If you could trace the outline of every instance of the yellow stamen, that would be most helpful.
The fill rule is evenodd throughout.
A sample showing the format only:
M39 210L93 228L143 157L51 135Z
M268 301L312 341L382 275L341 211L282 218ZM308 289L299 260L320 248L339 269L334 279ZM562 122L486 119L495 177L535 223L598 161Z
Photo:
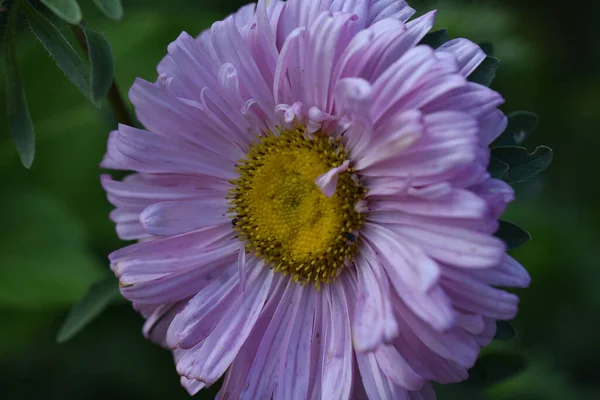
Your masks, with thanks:
M239 178L232 181L234 188L231 193L232 218L240 239L245 240L247 251L253 251L269 262L276 271L292 275L294 281L304 284L312 281L317 288L336 277L347 261L352 259L357 245L355 235L364 222L364 216L355 210L356 203L364 197L365 190L352 175L351 169L339 174L336 191L332 197L326 197L315 183L317 177L342 164L348 156L340 142L318 132L308 137L302 128L280 131L277 135L270 132L251 146L246 158L238 163Z

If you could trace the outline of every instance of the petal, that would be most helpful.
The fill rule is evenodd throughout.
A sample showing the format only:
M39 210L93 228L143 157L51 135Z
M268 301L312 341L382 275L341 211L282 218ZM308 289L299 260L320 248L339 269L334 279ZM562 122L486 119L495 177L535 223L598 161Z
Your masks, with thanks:
M504 255L506 248L503 242L499 239L487 234L464 228L445 225L443 219L428 219L411 218L412 222L407 219L397 224L389 225L389 229L395 232L420 248L429 256L437 260L456 266L472 268L487 268L497 265Z
M460 72L464 76L468 76L474 71L485 58L486 56L479 46L472 42L466 39L459 38L451 40L441 45L436 51L441 52L446 52L452 54L456 59Z
M442 284L446 292L452 300L454 305L460 308L470 312L497 319L508 320L514 318L517 312L519 299L516 295L495 288L473 277L468 273L449 268L443 270Z
M333 95L336 82L333 78L335 66L343 50L348 44L359 27L357 23L357 16L349 13L341 13L337 14L321 13L309 30L304 57L305 61L303 67L303 82L312 82L308 85L303 85L304 91L304 96L298 100L302 101L309 108L313 106L326 113L331 113L333 105Z
M172 304L162 304L155 309L147 318L143 327L143 333L145 337L162 346L166 346L166 337L167 331L173 319L187 304L188 299Z
M403 357L396 347L389 345L384 345L375 350L375 357L383 374L394 384L412 391L419 390L421 389L425 382L422 376L416 373Z
M207 228L181 235L154 240L150 242L143 242L134 244L118 250L109 255L112 268L116 270L119 262L134 258L149 261L159 258L180 257L182 253L187 251L197 253L210 246L224 241L228 238L233 238L233 231L230 223L228 223Z
M213 176L219 178L229 180L236 177L235 166L233 162L213 153L197 148L193 150L186 147L180 142L172 138L168 139L150 132L129 127L125 125L119 125L119 129L114 140L110 140L107 155L110 160L115 160L121 168L150 173L189 173Z
M422 292L427 290L437 283L440 272L439 266L416 246L409 244L391 230L375 224L366 223L363 228L363 234L372 245L373 248L383 262L388 274L395 275L404 282L405 285L412 288L417 291Z
M270 398L273 394L275 383L281 372L282 358L288 345L291 333L292 324L298 314L300 305L304 304L306 298L312 290L290 282L282 295L280 302L265 331L258 349L247 376L245 388L240 397L246 399L255 399Z
M348 306L344 289L341 285L330 285L323 289L326 299L323 305L323 324L325 328L324 332L323 345L321 377L321 394L323 398L330 399L339 398L346 399L350 396L353 380L353 356Z
M369 24L372 24L384 18L397 18L404 22L417 12L409 6L405 0L371 0L369 3Z
M356 356L358 367L366 394L369 399L390 399L407 400L409 399L407 390L398 386L393 383L384 375L379 366L374 353L357 353Z
M400 65L399 61L401 57L405 57L408 52L415 47L433 26L437 11L431 11L407 23L405 32L396 39L393 39L387 47L375 66L374 66L370 76L373 78L379 77L387 71L385 70L391 70L392 65ZM407 57L405 61L411 59Z
M225 311L231 307L240 295L238 288L240 282L238 274L230 268L207 285L191 298L187 305L175 316L166 333L167 345L171 348L191 349L207 337L221 319Z
M461 366L467 368L471 368L474 364L477 358L479 351L479 347L472 335L459 328L454 327L444 331L437 330L419 318L402 302L399 301L394 303L398 314L398 318L404 319L405 324L410 328L423 344L424 344L433 352L444 358L455 362Z
M442 289L437 285L426 291L419 291L409 286L401 279L397 270L403 268L409 268L400 263L396 262L396 267L388 265L385 260L379 260L375 252L368 244L361 248L361 252L371 265L382 265L388 276L392 287L397 295L405 301L407 305L414 313L437 329L442 330L449 328L452 324L454 315L450 300L444 293ZM412 262L412 260L408 260L405 262Z
M273 272L260 263L253 268L248 280L257 282L248 285L249 288L244 296L241 296L223 316L221 320L202 344L196 355L197 362L188 378L194 378L209 384L215 383L231 364L237 353L248 337L262 310L273 280Z
M258 349L267 328L275 312L281 301L281 298L290 278L282 278L281 275L274 275L271 292L267 301L250 335L235 358L225 377L223 385L216 398L222 400L240 398L241 394L246 386L246 379L253 361L257 354Z
M175 302L194 295L203 287L213 280L216 272L225 267L233 265L236 258L237 260L236 248L231 246L226 246L201 254L186 260L182 260L182 265L178 265L178 260L171 261L171 263L161 261L161 266L177 265L177 269L167 272L152 272L134 269L132 264L121 267L123 272L120 278L121 292L124 297L134 302L145 304L155 304Z
M348 168L349 164L349 160L345 160L341 166L330 169L327 173L323 174L316 178L315 183L321 190L326 197L332 197L336 190L338 181L338 174L345 172Z
M244 154L241 147L244 141L239 140L240 133L246 133L246 121L239 111L244 99L239 99L237 106L230 105L227 111L230 119L236 120L238 124L230 124L225 130L222 124L216 124L211 117L211 111L203 102L201 94L206 85L193 85L201 78L192 76L189 82L185 82L186 87L194 88L193 102L177 97L167 88L137 78L129 92L129 97L135 106L138 117L147 129L158 135L171 139L184 139L188 141L183 147L197 147L211 151L224 157L234 162ZM180 38L169 46L170 50L176 49L188 42L187 46L197 46L195 40L188 35L184 38ZM216 70L214 73L206 71L201 80L218 82ZM185 72L202 70L202 62L197 60ZM220 93L223 89L211 84L212 91ZM193 50L185 50L186 55ZM176 76L186 76L184 73Z
M311 356L315 351L312 342L313 327L315 315L315 301L316 295L311 288L307 287L298 311L291 325L291 334L288 345L283 356L281 371L278 377L273 398L276 400L303 400L308 398L311 367Z
M382 197L386 200L377 200L369 203L369 207L371 211L398 211L418 215L449 218L482 218L487 216L488 208L487 202L480 197L470 191L459 189L453 189L447 195L441 196L433 200L425 200L412 197L398 197L388 196Z
M396 335L398 330L398 325L394 317L390 301L389 282L379 265L372 266L361 256L357 256L356 262L357 278L356 304L354 316L352 320L352 332L355 351L374 351L380 344Z
M159 236L169 236L189 232L200 228L227 223L229 219L227 202L221 193L209 192L190 200L170 201L153 204L144 209L140 216L140 221L145 230L151 234Z
M475 271L471 271L471 275L490 285L496 286L525 288L529 286L531 282L531 277L525 268L517 261L509 255L505 255L503 261L497 266L492 268L479 270Z
M500 110L494 109L481 116L479 120L482 143L484 146L488 146L497 138L504 132L508 124L508 119Z

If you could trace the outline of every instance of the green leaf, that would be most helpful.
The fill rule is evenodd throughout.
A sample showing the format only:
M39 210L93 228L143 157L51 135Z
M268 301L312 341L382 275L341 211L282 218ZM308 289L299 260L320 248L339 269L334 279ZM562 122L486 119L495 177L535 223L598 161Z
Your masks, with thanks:
M66 319L60 328L57 337L57 342L63 343L73 337L93 320L114 300L120 296L118 282L112 274L102 279L91 285L85 296L77 303L73 307L70 311Z
M419 44L427 45L435 49L439 48L442 44L446 43L449 39L448 31L445 28L440 30L432 31L425 35Z
M16 53L13 42L15 34L14 17L7 21L10 25L7 27L4 48L5 58L7 105L7 110L9 129L14 141L22 163L26 168L30 168L34 159L35 149L35 133L29 110L23 83L18 68ZM15 16L18 10L12 10Z
M509 114L507 127L505 131L493 144L493 146L510 146L519 145L537 128L539 121L539 117L534 113L526 111L518 111L513 113Z
M492 44L493 43L486 42L482 42L478 44L484 53L489 56L493 56L494 54L494 48Z
M517 333L513 326L507 321L496 321L496 333L493 340L513 340L517 338Z
M90 29L86 26L82 24L82 29L85 35L87 44L91 68L91 84L93 100L99 104L108 92L112 84L114 75L114 61L110 45L104 36Z
M531 235L526 231L524 229L513 223L508 221L500 221L499 229L495 234L495 236L503 240L506 244L509 250L515 249L523 245L531 240Z
M123 9L122 5L121 0L94 0L94 2L99 9L103 12L105 16L114 20L120 20L123 15Z
M4 1L0 0L0 49L2 49L2 45L4 41L8 28L13 25L12 24L16 23L16 18L12 16L12 7L15 0L8 0ZM11 23L8 22L10 16L11 20Z
M474 366L469 372L469 378L468 383L482 387L488 387L502 382L523 371L527 364L523 357L515 353L489 353L481 356Z
M500 64L500 60L496 58L491 56L487 56L483 61L477 68L476 70L472 72L468 78L469 81L483 85L489 87L495 78L496 72Z
M552 150L545 146L540 146L532 153L528 153L527 149L522 147L510 146L492 148L492 156L509 165L508 176L504 179L507 183L512 184L524 182L535 177L547 168L551 163L553 155Z
M14 189L0 197L0 219L3 231L11 233L3 236L0 242L0 308L20 310L50 310L71 305L83 295L89 285L99 277L102 267L88 248L85 225L73 215L70 209L56 198L39 191L15 191Z
M34 34L40 42L46 49L66 76L90 101L95 104L91 94L89 72L83 60L75 51L66 39L51 22L31 7L27 2L22 2L25 6L28 21Z
M79 6L76 0L40 0L45 5L51 10L59 17L65 21L71 24L78 24L82 18L82 14Z
M508 164L497 158L492 156L490 159L490 163L488 167L488 171L493 178L504 180L508 175L510 168Z

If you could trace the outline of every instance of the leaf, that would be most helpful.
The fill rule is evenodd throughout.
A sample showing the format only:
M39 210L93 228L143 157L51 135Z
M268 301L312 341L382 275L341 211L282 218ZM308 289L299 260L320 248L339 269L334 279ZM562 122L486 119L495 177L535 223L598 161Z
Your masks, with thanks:
M492 44L493 43L486 42L482 42L478 44L484 53L489 56L493 56L494 54L494 48Z
M534 152L530 153L524 147L508 146L492 148L492 156L509 165L508 176L504 179L508 184L522 183L537 176L551 164L553 154L551 149L545 146L538 146Z
M71 24L78 24L82 18L82 14L79 6L76 0L40 0L45 5L51 10L59 17L65 21Z
M13 189L0 198L0 219L3 231L11 233L3 236L0 242L0 308L23 310L50 310L71 305L83 295L88 286L98 278L102 267L87 247L85 225L81 223L63 203L41 191L17 191Z
M483 85L489 87L495 78L496 72L500 64L500 60L494 57L490 56L486 56L482 63L478 66L476 70L472 72L468 78L469 81Z
M86 26L82 24L82 29L85 35L88 48L88 52L91 66L90 77L91 83L93 101L99 104L108 92L112 84L114 75L114 61L110 45L104 36L90 29Z
M517 333L513 326L507 321L496 321L496 333L493 340L512 340L517 338Z
M474 366L469 372L469 384L476 385L482 387L488 387L502 382L523 371L527 364L523 357L515 353L489 353L481 356Z
M513 113L509 114L507 127L504 133L496 139L492 146L510 146L519 145L537 128L539 121L539 117L534 113L526 111L518 111Z
M35 135L33 123L30 114L23 83L19 72L16 54L13 41L15 34L15 18L17 10L13 10L14 14L7 22L9 25L6 30L5 45L4 44L6 78L7 112L9 129L23 165L27 168L31 168L35 153Z
M526 231L517 225L511 222L507 221L499 221L500 223L498 231L495 234L495 236L503 240L507 246L509 250L515 249L523 245L531 240L531 235Z
M488 171L493 178L498 179L504 180L508 175L510 168L508 164L497 158L492 156L490 159L490 163L488 167Z
M91 93L90 87L89 72L83 60L75 51L70 44L65 38L51 22L31 7L27 2L22 2L25 6L28 21L35 36L46 49L66 76L88 99L94 103Z
M435 49L439 48L442 44L446 43L449 39L448 31L445 28L440 30L432 31L425 35L419 44L427 45Z
M63 343L75 336L80 331L92 321L114 300L120 296L118 282L112 274L102 279L91 285L85 296L77 303L73 307L70 311L66 319L60 328L57 335L57 342Z
M114 20L120 20L123 15L123 9L122 5L121 0L94 0L94 2L98 8L102 11L105 16Z
M2 1L0 0L0 49L2 49L2 45L4 42L5 37L8 29L12 24L16 22L16 18L12 16L12 7L15 0L10 0ZM10 24L8 22L9 18L13 19Z

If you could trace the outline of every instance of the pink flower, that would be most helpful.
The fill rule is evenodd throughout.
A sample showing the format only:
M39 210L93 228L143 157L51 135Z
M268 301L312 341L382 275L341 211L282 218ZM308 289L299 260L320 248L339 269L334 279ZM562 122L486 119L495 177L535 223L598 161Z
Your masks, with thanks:
M248 5L195 38L184 33L168 47L168 54L158 66L159 77L155 84L138 79L129 93L145 131L122 125L110 137L103 167L136 171L122 181L101 177L109 199L116 207L111 216L122 239L140 241L111 254L111 267L120 280L122 293L145 317L144 335L173 351L181 382L192 394L226 376L219 398L332 399L428 399L436 397L428 381L447 383L464 381L480 350L494 337L496 320L508 320L516 316L518 297L495 287L529 285L529 274L507 254L503 242L494 237L499 217L513 197L512 188L488 175L489 143L505 129L506 117L496 108L504 101L498 93L465 79L486 56L474 43L464 39L452 40L436 50L417 44L434 24L434 11L406 23L414 11L401 0L292 0Z

